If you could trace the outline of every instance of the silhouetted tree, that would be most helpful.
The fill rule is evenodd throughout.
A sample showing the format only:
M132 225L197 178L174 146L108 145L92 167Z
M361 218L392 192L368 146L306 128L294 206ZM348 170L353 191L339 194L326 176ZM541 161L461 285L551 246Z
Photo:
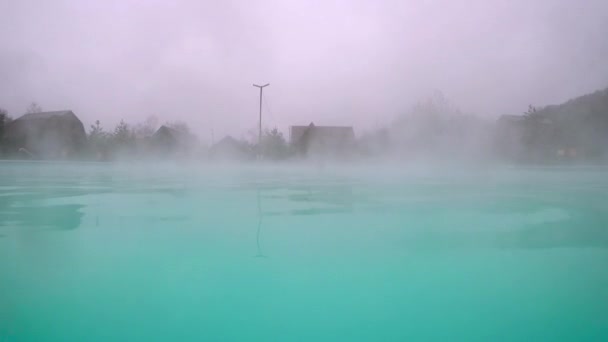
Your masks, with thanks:
M108 149L108 145L109 133L105 132L98 119L94 124L91 125L88 135L88 140L91 153L96 156L97 159L104 159L107 157Z
M3 136L4 130L6 124L9 119L8 113L5 109L1 108L0 109L0 138Z
M266 129L263 134L260 149L261 153L264 158L276 160L286 158L288 153L288 147L285 139L282 134L276 127L270 130Z
M539 108L530 105L524 115L525 119L522 137L522 141L527 153L537 161L584 159L599 159L608 157L608 136L606 132L608 128L608 88L572 99L558 105L551 105Z
M115 128L113 135L113 140L120 145L124 145L128 144L132 142L133 138L129 125L123 120L120 121L120 122Z
M89 135L89 139L96 139L94 138L105 136L106 134L103 129L101 125L99 120L96 120L95 123L90 126Z
M5 136L6 128L12 119L10 117L5 109L0 108L0 153L2 153L4 149L6 144L5 140Z
M111 152L114 156L121 155L123 156L132 154L134 152L135 142L135 138L128 124L122 120L115 128L113 133L110 137L110 144Z
M458 155L467 157L480 156L487 152L481 146L488 145L489 141L487 125L484 121L472 115L468 115L462 112L445 97L442 93L438 91L428 98L418 102L411 109L400 116L388 127L386 132L366 143L382 146L394 153L403 157L430 157L451 158Z
M528 110L524 112L524 115L527 117L531 116L537 113L539 110L538 108L530 104L528 107Z

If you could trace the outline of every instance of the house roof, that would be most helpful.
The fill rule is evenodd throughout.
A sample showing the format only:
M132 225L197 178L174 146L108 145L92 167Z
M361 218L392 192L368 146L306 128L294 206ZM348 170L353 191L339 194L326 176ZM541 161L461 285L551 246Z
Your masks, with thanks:
M75 152L84 146L86 142L86 134L83 124L75 114L70 110L57 111L34 113L29 113L22 116L11 122L5 136L10 141L16 146L24 148L31 152L38 157L45 158L54 158L65 153L69 154Z
M185 133L165 125L162 125L161 127L157 129L157 130L153 135L153 136L166 135L170 135L174 137Z
M215 157L226 158L247 158L251 154L251 150L245 142L239 141L234 138L230 136L226 136L218 142L212 146L210 150L211 154Z
M290 126L290 141L294 143L298 141L306 135L313 135L316 137L330 137L337 140L344 139L354 139L354 130L352 126L316 126L312 121L309 125L305 126Z
M241 144L236 140L236 139L229 135L228 135L215 144L214 146L232 145L236 146Z
M75 118L75 114L70 110L63 110L59 111L40 112L36 113L29 113L22 116L15 120L23 120L44 119L49 119L55 117L68 115L69 116L74 116Z
M187 142L193 138L190 133L180 130L164 125L162 125L151 137L153 140L158 139L163 139L170 138L177 142Z
M243 142L236 139L229 135L228 135L213 145L211 146L211 150L217 151L222 150L244 150L248 149L247 145Z

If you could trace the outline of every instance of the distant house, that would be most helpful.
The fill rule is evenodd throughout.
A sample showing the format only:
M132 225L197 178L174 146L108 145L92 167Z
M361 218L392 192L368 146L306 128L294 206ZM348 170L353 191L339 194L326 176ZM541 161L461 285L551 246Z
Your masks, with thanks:
M71 110L60 111L33 113L23 115L12 122L6 127L5 138L13 153L22 153L30 157L42 159L60 159L73 157L81 151L85 146L87 138L83 124Z
M230 136L226 136L222 140L210 147L210 158L218 160L246 160L254 158L254 153L250 146L245 142L239 141L234 138Z
M353 151L355 144L355 136L353 127L349 126L317 126L311 123L307 126L290 126L290 144L296 153L301 156L326 156L330 155L334 157L342 157Z
M187 132L170 127L166 125L162 125L149 139L150 146L156 153L166 154L185 153L193 148L195 144L195 137L188 132Z

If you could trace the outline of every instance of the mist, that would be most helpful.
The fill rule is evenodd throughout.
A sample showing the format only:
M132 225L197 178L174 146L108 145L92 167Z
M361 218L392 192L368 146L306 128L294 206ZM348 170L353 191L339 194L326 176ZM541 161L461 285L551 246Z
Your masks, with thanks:
M495 341L603 341L608 341L608 0L275 0L0 0L0 341Z
M59 1L2 1L0 8L4 18L0 24L0 106L17 118L33 100L45 110L73 110L87 127L97 120L109 130L123 120L134 125L153 115L163 121L183 121L206 143L230 135L243 140L257 133L258 92L251 83L271 83L265 91L263 126L269 129L276 127L286 134L289 125L353 125L358 136L384 127L438 90L462 111L489 120L504 114L520 114L530 105L551 105L607 86L608 28L608 4L604 1L469 1L456 3L448 1L259 1L254 3L245 1L204 2L196 1Z

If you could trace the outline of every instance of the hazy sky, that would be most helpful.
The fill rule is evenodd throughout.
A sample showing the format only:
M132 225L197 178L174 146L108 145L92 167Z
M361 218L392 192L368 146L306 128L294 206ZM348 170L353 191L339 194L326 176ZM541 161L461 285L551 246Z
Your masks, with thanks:
M424 1L420 0L348 1L313 0L305 1L248 1L58 0L52 1L0 0L0 105L14 116L20 116L30 102L36 101L46 110L71 109L88 125L98 118L109 129L122 118L129 122L143 121L148 115L157 115L163 120L184 120L205 140L213 127L217 138L226 133L240 137L257 127L258 90L251 83L271 83L266 92L265 127L308 123L354 125L357 132L385 123L436 88L464 111L486 116L523 112L529 104L555 103L608 85L608 0L498 0Z

